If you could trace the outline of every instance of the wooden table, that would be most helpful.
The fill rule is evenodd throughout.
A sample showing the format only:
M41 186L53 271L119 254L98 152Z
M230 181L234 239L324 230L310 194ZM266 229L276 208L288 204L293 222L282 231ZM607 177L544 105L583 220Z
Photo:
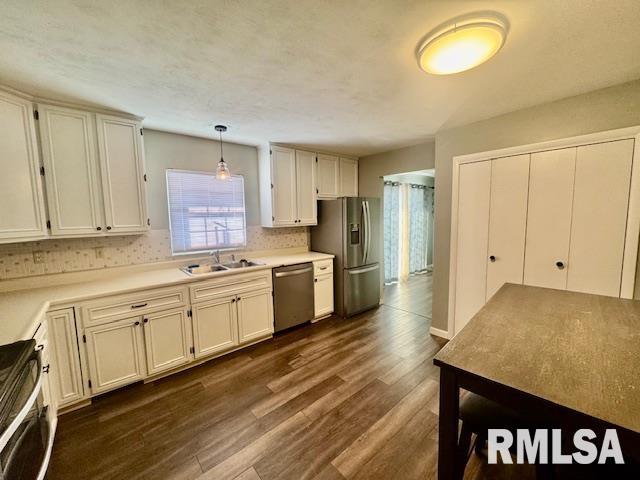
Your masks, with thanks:
M463 388L519 410L534 410L566 428L592 428L597 432L607 428L616 428L625 456L629 451L636 455L640 436L640 301L630 300L512 284L506 284L434 358L434 364L440 367L440 405L438 479L455 479L455 455L458 436L459 389Z

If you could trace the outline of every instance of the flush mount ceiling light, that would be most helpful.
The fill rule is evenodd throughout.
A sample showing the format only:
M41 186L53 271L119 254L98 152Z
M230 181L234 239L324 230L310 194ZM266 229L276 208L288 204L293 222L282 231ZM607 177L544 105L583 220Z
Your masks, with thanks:
M216 172L216 179L221 180L227 180L230 176L230 172L227 163L224 161L223 154L222 133L227 131L227 127L223 125L216 125L214 128L219 134L221 155L220 160L217 165Z
M439 29L426 37L419 47L417 53L418 62L421 69L428 73L436 75L446 75L462 72L473 68L487 61L499 51L505 42L507 30L507 22L495 17L484 16L477 18L453 22L444 28Z

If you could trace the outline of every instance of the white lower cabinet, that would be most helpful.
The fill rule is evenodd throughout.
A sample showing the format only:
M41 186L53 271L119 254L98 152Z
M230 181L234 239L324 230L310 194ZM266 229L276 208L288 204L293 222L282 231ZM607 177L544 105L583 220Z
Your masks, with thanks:
M263 290L265 291L251 292L237 297L238 338L240 343L248 342L268 335L273 332L273 320L272 297L271 290Z
M50 350L52 377L52 392L58 406L61 407L81 400L84 395L78 349L76 328L74 312L72 308L55 311L47 313L47 321L51 343Z
M164 311L143 316L145 349L148 375L153 375L182 365L191 361L191 323L186 308Z
M316 276L314 279L314 317L317 318L323 317L331 314L334 310L333 274L331 273Z
M143 379L146 375L142 321L142 316L137 316L101 326L85 329L87 355L90 374L90 387L93 394L100 393Z
M223 351L238 345L237 322L236 295L223 297L192 306L195 357L198 358Z

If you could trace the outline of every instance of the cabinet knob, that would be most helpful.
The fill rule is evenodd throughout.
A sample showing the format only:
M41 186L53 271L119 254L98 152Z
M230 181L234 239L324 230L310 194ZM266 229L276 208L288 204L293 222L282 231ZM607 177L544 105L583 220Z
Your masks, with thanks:
M48 364L45 366L43 366L43 373L49 373L50 365Z
M35 349L37 351L42 351L44 349L44 345L43 344L39 344Z
M316 278L314 278L314 282L317 283L318 281L318 279Z
M236 301L236 300L234 297L232 300L231 298L231 303L235 303Z
M113 228L111 226L107 226L106 228L107 230L111 230Z
M237 297L237 298L238 303L241 299L241 297Z
M495 262L496 261L496 257L494 255L490 255L489 258L489 259L491 262Z
M96 227L96 229L97 231L101 231L103 229L101 228L103 227L100 226Z
M140 323L141 322L137 321L133 324L136 326L140 325Z
M555 265L556 265L557 268L561 270L565 268L565 266L564 262L560 261L557 261Z
M143 321L144 323L148 323L149 319L148 321L148 318L144 318Z

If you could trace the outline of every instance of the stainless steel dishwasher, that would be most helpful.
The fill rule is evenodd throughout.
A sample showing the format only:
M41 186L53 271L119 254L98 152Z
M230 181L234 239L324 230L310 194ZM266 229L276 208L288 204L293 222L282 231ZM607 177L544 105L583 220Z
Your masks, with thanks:
M273 268L273 279L275 328L276 332L304 323L313 319L314 315L314 299L313 266L312 262Z

